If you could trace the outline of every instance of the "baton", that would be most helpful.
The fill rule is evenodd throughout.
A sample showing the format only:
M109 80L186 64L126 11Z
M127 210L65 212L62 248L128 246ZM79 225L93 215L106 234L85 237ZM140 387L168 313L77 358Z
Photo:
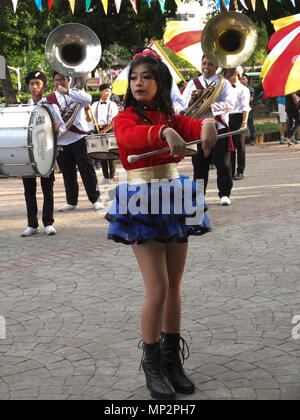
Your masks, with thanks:
M138 155L129 155L127 158L128 163L132 163L142 158L149 157L158 154L164 153L170 151L170 150L169 146L168 148L159 149L154 151L149 152ZM238 130L220 134L217 136L217 140L218 139L226 137L233 135L240 135L246 132L248 128L241 128ZM198 144L204 141L200 139L190 142L185 143L188 145Z

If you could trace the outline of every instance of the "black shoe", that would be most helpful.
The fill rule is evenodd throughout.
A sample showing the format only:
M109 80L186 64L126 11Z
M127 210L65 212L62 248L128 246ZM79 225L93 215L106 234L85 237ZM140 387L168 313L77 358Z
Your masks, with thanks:
M233 180L242 180L244 177L244 175L240 173L237 173L233 178Z
M176 392L187 394L191 394L195 392L195 387L191 380L187 377L183 368L183 364L185 359L189 358L189 350L187 345L184 339L178 334L166 334L162 332L162 347L166 361L167 371L168 377ZM187 350L187 355L185 354L185 350ZM180 358L180 354L182 358L182 362Z
M175 398L175 391L167 376L166 364L162 350L160 341L156 343L150 344L143 343L143 348L144 352L142 360L141 365L144 371L146 379L146 384L153 398L158 399L170 400Z

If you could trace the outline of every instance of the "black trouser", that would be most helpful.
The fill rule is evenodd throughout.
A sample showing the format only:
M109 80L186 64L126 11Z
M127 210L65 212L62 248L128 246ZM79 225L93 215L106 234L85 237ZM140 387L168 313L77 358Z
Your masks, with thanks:
M300 123L299 118L299 111L300 110L296 109L291 111L289 109L287 112L287 137L290 138L294 135L295 132Z
M38 211L36 195L37 182L36 178L25 178L24 176L23 180L25 200L26 200L28 226L34 228L38 228L38 219L37 217ZM44 226L53 225L54 221L53 217L54 205L53 191L54 175L53 171L50 176L46 178L40 178L43 195L44 199L43 208L42 219Z
M61 146L57 159L58 164L63 174L67 203L73 205L77 205L78 201L79 188L77 180L77 171L76 166L78 167L86 192L91 203L95 203L98 199L100 195L97 178L94 168L92 159L88 156L86 146L86 141L84 137L78 141L67 146Z
M227 196L228 197L230 196L232 187L233 186L231 173L230 158L230 153L228 150L228 138L223 138L218 140L215 146L212 150L210 155L205 159L200 143L198 146L198 153L192 157L192 161L194 169L194 180L199 179L204 179L204 192L205 194L208 182L209 169L211 162L215 165L217 169L217 182L219 193L219 197ZM223 130L219 130L219 135L227 131L226 129L221 129Z
M100 160L102 168L104 178L109 179L113 179L115 175L116 168L116 164L115 160L109 159L103 160L105 159L101 160Z
M255 130L254 119L253 112L252 108L249 112L248 117L248 126L250 133L250 139L251 143L254 143L255 141Z
M246 156L245 147L245 135L232 135L235 150L231 154L231 164L232 176L236 175L235 174L236 162L237 160L237 173L243 174L245 169ZM241 126L243 119L243 113L229 114L229 126L232 131L238 130Z

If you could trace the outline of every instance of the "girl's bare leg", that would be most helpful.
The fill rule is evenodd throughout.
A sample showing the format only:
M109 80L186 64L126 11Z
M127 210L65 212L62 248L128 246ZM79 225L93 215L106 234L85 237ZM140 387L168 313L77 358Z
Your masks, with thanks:
M175 241L166 244L166 258L169 284L168 293L165 305L163 321L163 331L166 333L179 333L181 324L181 297L180 286L184 271L188 246L188 242L180 244Z
M168 273L166 255L166 245L158 242L153 242L143 245L133 245L132 247L136 257L145 283L146 295L142 310L141 321L141 327L143 339L145 343L150 344L155 343L159 341L162 328L164 309L165 304L168 294Z

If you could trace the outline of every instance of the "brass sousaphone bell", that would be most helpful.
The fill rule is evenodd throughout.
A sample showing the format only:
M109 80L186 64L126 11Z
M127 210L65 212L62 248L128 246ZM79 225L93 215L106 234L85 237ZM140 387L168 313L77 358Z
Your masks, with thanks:
M102 52L101 43L96 33L86 26L78 23L67 23L58 27L51 32L46 41L45 48L46 57L51 67L59 73L72 78L70 86L79 89L85 88L85 76L96 68L100 60ZM71 127L79 111L80 104L71 103L68 107L63 110L62 117L65 122L67 128Z
M51 67L61 74L71 77L81 77L86 75L95 69L100 60L102 51L100 40L94 31L84 25L76 23L68 23L58 27L51 32L46 41L45 48L46 57Z
M225 11L218 14L208 21L202 33L201 42L203 53L208 60L215 65L224 69L234 68L241 65L247 61L254 52L257 42L258 35L255 26L249 17L241 13L229 11ZM185 115L193 116L195 118L199 118L207 112L219 93L223 83L224 76L222 72L218 84L214 82L200 94L200 96L193 105L186 110Z

